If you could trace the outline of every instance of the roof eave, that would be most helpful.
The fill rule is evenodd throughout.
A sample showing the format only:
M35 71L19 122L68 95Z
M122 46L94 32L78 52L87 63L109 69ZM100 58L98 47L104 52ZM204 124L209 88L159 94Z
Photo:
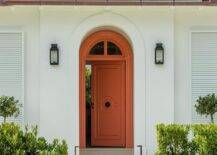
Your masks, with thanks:
M100 6L109 5L117 5L128 6L132 5L139 6L177 6L215 6L217 5L217 0L200 2L143 2L105 2L81 2L69 0L62 0L61 2L58 0L31 0L9 0L11 1L4 0L0 0L0 6L19 5L96 5Z

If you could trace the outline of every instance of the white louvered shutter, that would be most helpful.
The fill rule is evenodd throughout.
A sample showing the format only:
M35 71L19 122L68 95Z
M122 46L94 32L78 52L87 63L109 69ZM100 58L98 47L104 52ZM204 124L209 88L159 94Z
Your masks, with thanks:
M210 117L201 116L196 113L194 105L196 104L196 99L197 101L198 96L204 96L208 94L215 93L216 93L217 96L217 32L193 32L191 36L192 60L192 82L191 80L192 86L191 85L192 91L192 122L195 123L206 123L210 122ZM217 121L217 116L215 116L215 121Z
M23 105L24 103L24 76L23 61L24 63L23 56L23 34L19 32L10 32L8 33L4 32L0 32L0 95L13 96L18 100L21 105L20 114L17 118L8 118L7 121L11 121L16 122L22 124L24 119ZM2 122L4 118L0 118L0 122Z

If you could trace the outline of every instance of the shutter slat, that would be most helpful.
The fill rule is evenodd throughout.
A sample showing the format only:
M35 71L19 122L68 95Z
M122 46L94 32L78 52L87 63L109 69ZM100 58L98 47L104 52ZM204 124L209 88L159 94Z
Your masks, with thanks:
M195 123L206 123L210 122L210 117L206 118L205 116L201 116L197 114L194 106L199 96L204 96L208 94L215 93L217 94L217 33L215 32L193 32L191 36L191 53L192 63L191 68L192 66L191 81L192 79L191 85L192 91L191 89L192 97L192 122ZM215 119L217 122L217 116L216 114Z
M23 91L24 86L23 77L24 77L23 68L23 38L23 34L20 32L11 32L7 33L3 32L0 32L0 95L13 96L18 100L21 105L20 114L17 118L15 118L11 117L6 120L8 121L12 121L18 123L23 124L24 118L24 114L23 110L24 100L23 95L24 97L24 89ZM0 118L0 122L3 122L3 118Z

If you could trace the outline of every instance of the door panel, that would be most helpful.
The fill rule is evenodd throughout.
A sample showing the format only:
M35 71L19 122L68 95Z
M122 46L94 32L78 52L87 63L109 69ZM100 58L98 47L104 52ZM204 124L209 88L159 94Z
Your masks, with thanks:
M92 97L93 107L91 111L92 118L91 119L91 146L105 146L110 147L108 146L119 147L125 147L125 124L126 120L125 115L126 108L125 101L125 62L100 62L92 64Z

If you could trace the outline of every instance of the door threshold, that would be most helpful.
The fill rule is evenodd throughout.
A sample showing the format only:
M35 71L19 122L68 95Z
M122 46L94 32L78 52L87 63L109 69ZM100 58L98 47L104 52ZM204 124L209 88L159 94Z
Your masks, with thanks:
M80 149L80 155L133 155L134 149L132 148L105 148L107 147L103 148L104 147L100 148L84 148Z
M124 148L110 147L90 147L86 148L79 149L82 150L133 150L133 148Z

